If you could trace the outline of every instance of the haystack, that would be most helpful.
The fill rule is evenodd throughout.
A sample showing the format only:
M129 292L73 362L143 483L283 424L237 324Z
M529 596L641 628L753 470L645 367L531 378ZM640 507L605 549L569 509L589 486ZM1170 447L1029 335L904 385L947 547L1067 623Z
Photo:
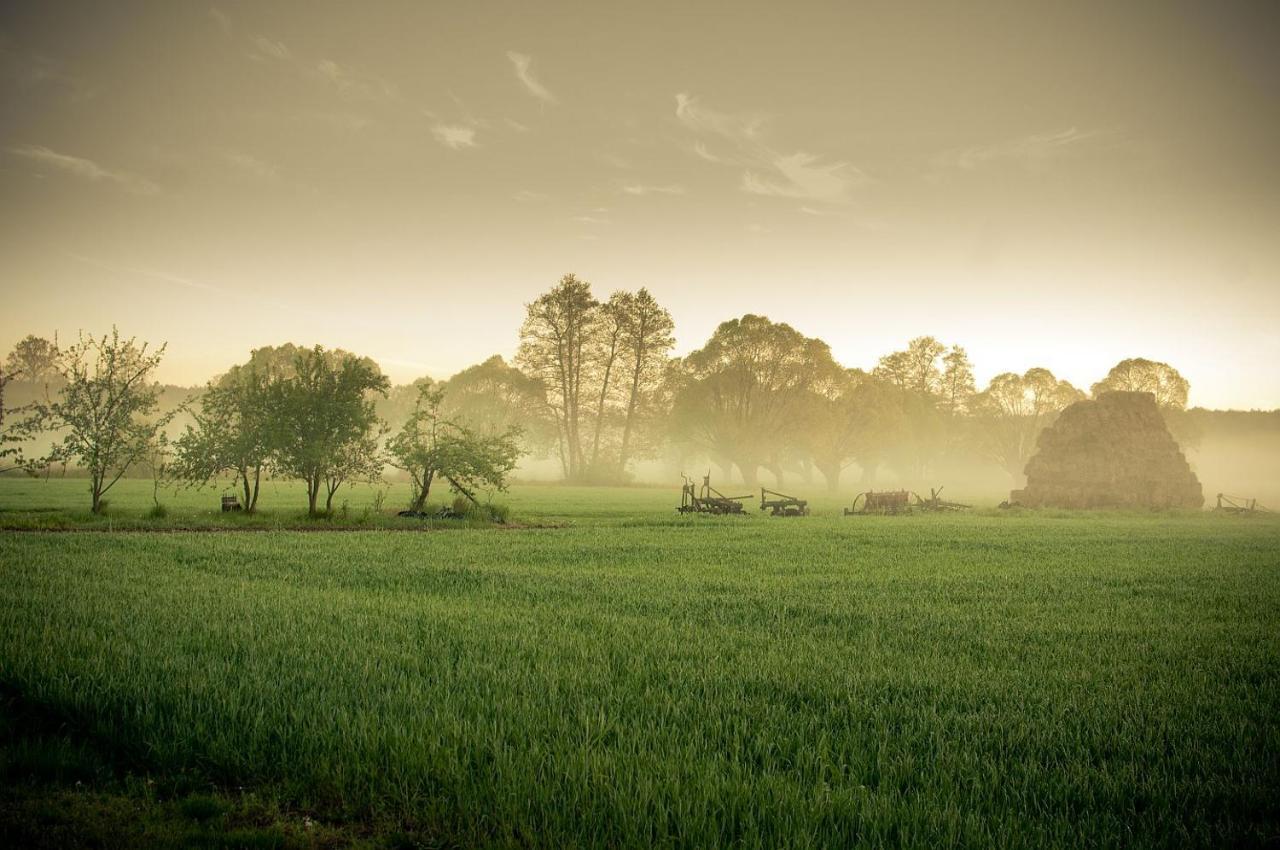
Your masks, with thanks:
M1107 507L1171 508L1199 508L1204 504L1201 485L1168 429L1151 393L1105 392L1096 399L1077 402L1064 410L1055 423L1040 433L1036 451L1025 468L1027 487L1011 492L1011 502L1027 506L1047 506L1080 509Z

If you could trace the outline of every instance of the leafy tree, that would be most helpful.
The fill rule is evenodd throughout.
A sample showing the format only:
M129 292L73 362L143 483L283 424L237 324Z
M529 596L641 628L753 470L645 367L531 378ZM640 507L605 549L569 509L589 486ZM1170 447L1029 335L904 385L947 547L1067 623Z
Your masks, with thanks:
M836 492L845 469L857 461L866 470L875 468L882 458L898 412L892 405L892 394L877 380L862 370L837 368L815 382L806 411L805 429L809 454L826 481L829 491Z
M59 352L56 343L33 335L28 335L15 345L6 362L6 370L13 379L40 384L59 378L58 366Z
M444 416L445 390L438 387L422 386L413 412L400 430L387 442L388 457L392 465L409 473L413 485L409 509L418 513L425 508L434 480L441 477L456 491L479 506L475 491L482 488L505 490L508 476L517 463L520 453L518 445L519 429L514 425L501 432L480 433Z
M873 373L877 378L895 386L928 395L938 394L942 391L943 374L937 362L946 352L946 347L931 335L912 339L906 350L892 353L881 358Z
M273 450L274 433L268 388L274 377L282 376L287 370L276 355L276 349L266 348L253 351L247 364L234 366L224 375L210 382L200 399L199 409L193 413L195 421L176 442L172 473L176 478L201 486L226 473L231 473L242 490L244 510L248 513L256 511L262 479L267 470Z
M312 349L299 351L294 357L292 375L273 377L267 390L272 432L272 461L279 473L302 480L306 484L309 514L316 515L320 489L326 491L325 513L331 512L334 493L347 481L377 478L380 473L379 438L383 434L371 395L385 393L389 383L372 361L339 351L328 352L319 345Z
M1166 363L1153 361L1142 358L1129 358L1121 361L1111 369L1103 380L1093 385L1091 393L1095 396L1107 391L1128 391L1149 392L1153 394L1158 405L1163 409L1184 410L1187 403L1189 383L1175 368Z
M656 396L669 360L669 353L674 343L674 324L668 311L661 307L647 289L642 288L636 293L618 293L623 320L622 327L623 367L627 390L625 413L618 462L619 473L624 473L631 457L633 436L646 413L652 413Z
M546 398L543 384L510 365L500 356L495 355L481 363L463 370L445 381L444 411L450 419L482 434L497 434L519 430L522 443L532 450L546 450L556 443L556 424L546 416Z
M1017 484L1021 482L1026 463L1034 453L1040 432L1054 421L1065 407L1084 398L1084 394L1066 381L1057 379L1047 368L1032 368L1023 374L1003 373L993 377L986 390L974 398L973 409L979 445L984 453L1001 465Z
M114 327L109 337L82 337L61 355L61 371L66 381L54 402L40 406L41 416L64 435L54 446L49 460L65 462L77 459L89 473L93 513L101 513L102 498L133 464L147 455L148 449L176 412L151 417L157 408L159 389L148 381L161 361L165 346L150 354L146 343L137 344L133 338L122 340Z
M31 439L40 429L40 420L30 405L15 407L6 407L5 394L6 385L17 378L15 374L0 366L0 473L21 469L33 474L37 462L25 457L22 444Z
M588 283L568 273L553 289L527 305L516 362L526 373L542 382L546 389L547 404L556 422L562 467L567 479L577 480L585 476L587 465L582 438L584 404L589 406L591 396L587 385L590 375L591 346L598 319L599 303L592 295Z
M615 380L619 359L623 352L623 342L627 320L626 293L616 291L607 302L599 305L593 328L591 350L591 363L593 382L597 384L592 447L587 469L591 476L598 479L605 474L601 467L601 440L606 424L606 405L610 400L610 390L616 391Z
M976 392L975 381L971 363L964 348L955 344L943 357L943 370L939 386L942 410L953 415L958 415L966 412L971 401Z
M825 341L805 337L785 323L775 323L762 316L749 315L720 324L705 346L687 356L683 362L690 378L675 400L673 422L682 437L708 453L732 460L749 486L756 486L758 467L778 457L789 444L802 442L799 412L817 377L837 368Z

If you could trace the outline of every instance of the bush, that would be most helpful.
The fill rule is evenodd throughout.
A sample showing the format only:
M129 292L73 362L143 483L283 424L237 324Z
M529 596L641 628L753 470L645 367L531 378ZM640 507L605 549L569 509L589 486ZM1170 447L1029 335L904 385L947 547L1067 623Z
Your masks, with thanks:
M153 519L162 519L168 516L168 509L164 504L157 503L147 512L146 517Z

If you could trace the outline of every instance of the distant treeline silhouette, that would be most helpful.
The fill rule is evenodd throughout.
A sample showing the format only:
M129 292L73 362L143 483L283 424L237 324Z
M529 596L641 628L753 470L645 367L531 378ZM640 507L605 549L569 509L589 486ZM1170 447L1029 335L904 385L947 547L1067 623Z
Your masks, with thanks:
M555 460L566 482L625 483L641 461L661 460L671 470L713 467L754 487L763 469L780 485L791 475L836 489L851 466L868 485L885 469L902 482L927 483L940 464L960 462L1000 467L1016 487L1041 431L1085 392L1043 368L998 374L979 390L965 348L924 335L881 357L870 371L837 363L826 342L754 313L721 323L703 346L681 358L672 357L674 322L647 289L596 299L589 284L569 274L528 305L514 362L492 357L441 382L427 377L392 387L374 360L344 351L287 344L261 347L198 390L158 386L152 377L164 351L113 334L63 347L29 335L7 356L0 379L3 436L0 469L79 468L93 479L94 505L121 475L155 466L193 483L233 476L249 510L265 476L305 481L312 512L347 482L377 478L390 464L415 481L414 507L420 509L437 476L461 493L502 486L520 456ZM1133 357L1117 364L1088 391L1133 390L1152 393L1179 442L1194 446L1202 427L1186 410L1188 383L1172 365ZM38 452L42 430L48 445Z

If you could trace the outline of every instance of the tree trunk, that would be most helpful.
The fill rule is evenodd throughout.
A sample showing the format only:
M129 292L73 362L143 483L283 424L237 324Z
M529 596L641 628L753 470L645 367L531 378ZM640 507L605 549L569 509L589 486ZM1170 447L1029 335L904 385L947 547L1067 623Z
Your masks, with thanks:
M261 465L257 465L254 470L254 480L253 487L249 503L246 507L247 512L251 514L256 511L256 504L258 500L260 492Z
M603 426L603 412L611 379L611 375L616 356L616 340L611 346L610 353L605 370L598 402L590 468L593 473L598 469L600 442Z
M319 481L318 476L312 476L307 479L308 499L308 514L313 517L317 515L316 506L318 498L319 486Z
M428 499L434 473L430 470L424 468L421 478L415 481L418 486L418 493L416 497L412 502L410 506L410 510L416 512L420 512L424 510Z
M629 449L635 414L637 408L641 363L638 356L635 366L630 391L619 455L619 474L625 474L629 458Z
M828 493L837 493L839 486L839 482L842 470L838 463L824 463L815 461L815 465L824 477L827 487Z
M756 461L738 460L736 463L743 479L743 483L748 487L753 489L758 486L758 471L759 465Z
M253 509L251 485L249 480L247 467L241 467L238 471L242 486L243 502L244 511L247 513L252 513Z
M96 515L101 513L101 507L102 485L103 477L95 473L91 477L92 513Z
M784 472L781 465L778 461L774 460L769 463L766 468L775 477L775 486L780 489L785 487Z

